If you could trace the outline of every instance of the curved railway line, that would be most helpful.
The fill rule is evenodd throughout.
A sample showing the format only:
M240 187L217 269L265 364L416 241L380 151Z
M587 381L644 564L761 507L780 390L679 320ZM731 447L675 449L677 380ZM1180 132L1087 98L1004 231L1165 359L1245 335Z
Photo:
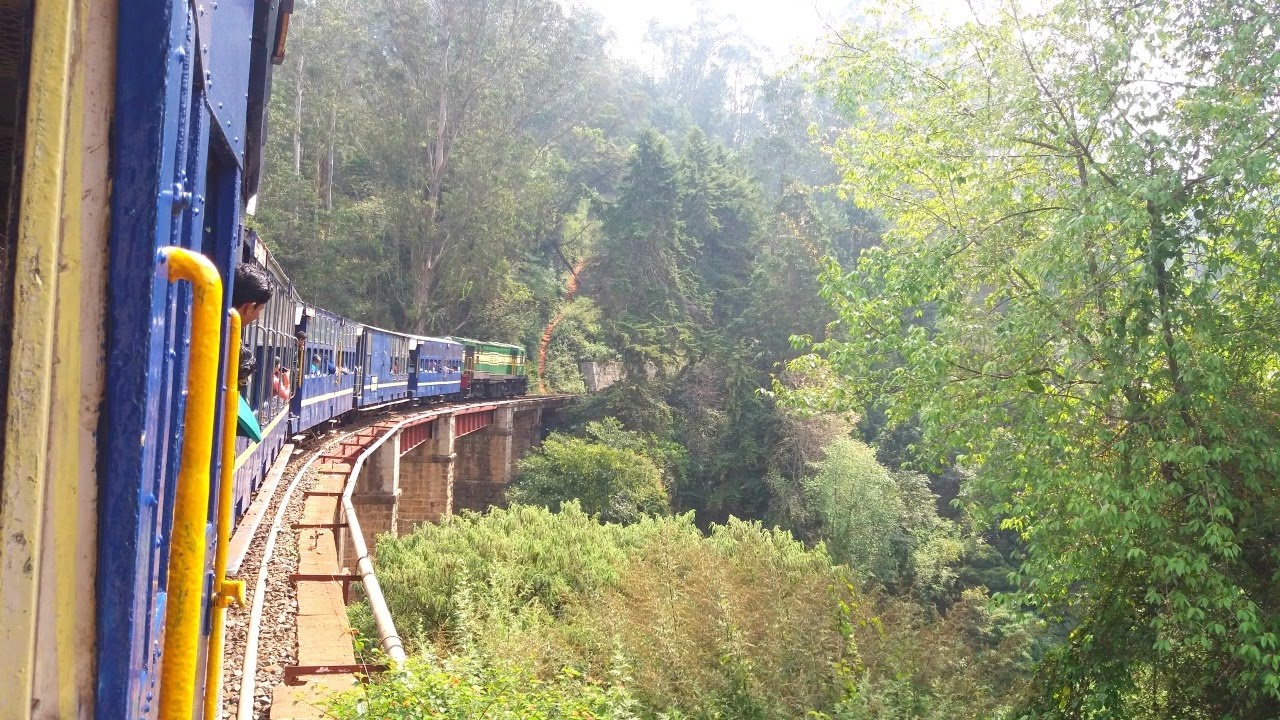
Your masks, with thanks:
M349 586L363 582L376 616L383 646L393 661L404 657L373 573L365 538L350 496L366 460L392 437L449 414L468 415L495 407L492 400L406 409L387 409L362 416L345 426L285 446L237 528L229 548L228 575L245 582L245 606L227 608L219 717L228 720L260 720L273 717L321 717L281 688L330 675L350 677L359 671L379 669L357 665L348 648L335 647L349 643L344 608ZM299 645L299 615L309 615L307 627L324 624L324 647L309 652ZM272 706L287 697L293 711L273 713ZM516 405L549 399L545 397L509 401ZM346 544L348 555L339 562L339 548ZM328 619L315 617L317 604ZM318 558L328 563L328 568L317 568ZM300 598L300 585L306 583L305 597Z
M406 411L384 411L359 418L355 423L306 440L296 445L287 445L244 518L233 541L228 573L246 582L246 605L228 609L222 681L221 717L242 720L269 717L273 689L285 680L285 668L298 664L296 613L298 609L297 589L289 578L298 570L297 534L291 530L301 520L306 493L315 485L317 462L343 448L343 444L390 420L396 420L414 414Z

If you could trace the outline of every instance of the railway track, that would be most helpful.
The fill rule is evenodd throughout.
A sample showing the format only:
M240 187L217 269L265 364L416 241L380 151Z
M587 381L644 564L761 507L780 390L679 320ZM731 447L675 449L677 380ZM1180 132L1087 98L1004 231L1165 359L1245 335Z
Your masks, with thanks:
M430 408L389 408L360 415L347 426L287 448L290 454L282 471L276 466L256 497L233 540L230 574L246 583L246 607L229 607L226 620L220 717L224 720L268 720L275 689L286 681L286 669L300 666L296 619L299 607L297 589L290 577L299 572L298 535L293 526L303 521L304 503L321 470L331 477L335 466L352 467L363 449L402 420L447 409L458 410L474 405L489 406L495 401L483 400ZM253 537L237 558L237 538L249 532Z
M291 527L300 520L306 491L315 483L314 469L320 458L340 447L342 442L364 429L406 413L383 413L359 418L358 422L294 448L281 477L274 486L265 486L272 494L235 575L246 582L246 606L230 608L227 615L222 684L221 719L256 720L269 718L273 689L284 681L284 669L298 662L296 629L297 597L289 576L297 570L298 559L297 538Z

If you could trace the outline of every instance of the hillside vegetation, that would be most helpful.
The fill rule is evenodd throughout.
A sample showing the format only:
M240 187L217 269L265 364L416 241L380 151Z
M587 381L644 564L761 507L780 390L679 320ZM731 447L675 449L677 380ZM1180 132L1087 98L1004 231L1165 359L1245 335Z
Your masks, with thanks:
M267 173L257 225L308 298L362 320L425 333L456 333L535 346L556 317L542 379L551 390L582 391L579 359L620 363L627 380L578 401L521 469L509 510L457 519L378 546L389 597L418 654L406 673L369 686L366 702L426 702L420 712L521 717L1157 718L1258 720L1280 717L1279 376L1280 372L1280 5L1273 1L1074 0L972 4L966 13L924 16L896 4L855 3L827 41L774 74L731 22L701 6L691 25L650 27L654 63L641 69L610 57L600 19L552 0L315 0L299 6L273 90Z

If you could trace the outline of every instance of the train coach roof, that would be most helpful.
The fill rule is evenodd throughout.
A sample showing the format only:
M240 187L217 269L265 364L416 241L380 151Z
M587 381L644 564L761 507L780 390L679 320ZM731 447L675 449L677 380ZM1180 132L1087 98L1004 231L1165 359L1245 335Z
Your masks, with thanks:
M382 328L364 323L358 323L365 329L380 332L388 335L392 335L409 339L415 338L416 336L406 333Z
M243 235L243 242L248 248L253 259L264 268L279 282L286 288L289 299L301 302L301 298L290 279L276 259L264 239L259 236L256 231L248 230Z
M524 352L525 348L522 346L506 343L479 340L468 338L455 336L451 336L449 339L460 343L476 345L483 345L493 347L498 347L512 349Z

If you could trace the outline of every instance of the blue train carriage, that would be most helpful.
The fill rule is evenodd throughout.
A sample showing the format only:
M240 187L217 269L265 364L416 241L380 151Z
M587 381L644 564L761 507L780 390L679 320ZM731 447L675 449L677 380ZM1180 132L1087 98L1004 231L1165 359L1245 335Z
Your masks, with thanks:
M521 346L504 343L487 342L458 337L449 338L464 347L463 377L461 391L464 397L479 398L501 398L527 394L527 380L526 350Z
M298 332L305 334L300 341L301 354L296 376L301 379L292 398L293 435L308 432L354 408L359 324L341 316L307 304L299 310Z
M410 359L411 371L409 386L411 397L423 401L442 401L459 397L461 392L462 368L464 357L464 347L459 343L448 338L412 337L410 343Z
M84 476L55 467L48 493L60 517L85 521L46 523L47 533L21 519L3 518L3 538L25 538L22 560L5 547L0 582L5 598L0 634L0 696L11 717L29 718L34 708L63 717L130 718L219 716L222 612L210 603L210 592L233 592L214 563L215 549L231 528L222 490L233 484L224 458L224 411L237 383L224 351L236 342L227 319L235 265L241 258L243 208L256 197L272 67L282 59L290 3L273 0L229 0L200 4L177 0L132 0L119 3L72 4L34 17L28 83L31 108L5 116L28 117L26 136L42 149L25 156L19 243L19 261L38 268L22 278L46 278L42 288L17 288L31 308L82 308L75 333L56 323L58 343L85 351L104 345L105 361L96 368L60 364L56 371L36 365L50 353L21 347L31 379L97 373L100 396L57 401L56 408L101 407L101 416L64 423L54 436L10 401L6 421L60 462L83 462L88 449L90 475L80 489L59 486ZM270 426L287 408L265 397L275 357L290 346L294 297L278 287L276 300L246 338L260 360L254 402ZM28 260L23 244L35 236L56 244ZM15 338L40 317L15 308ZM5 513L25 504L5 482ZM48 578L8 570L51 565ZM49 441L54 437L83 444L68 448ZM53 333L33 332L24 337L53 339ZM286 422L280 421L272 438L278 443Z
M358 339L357 344L358 368L356 404L360 408L365 409L382 404L409 400L410 361L409 352L412 336L363 324L357 330Z
M237 521L246 511L254 493L261 484L267 472L292 433L291 406L295 393L301 354L299 345L295 337L298 318L305 308L288 278L275 260L264 242L254 232L248 232L244 246L242 260L259 264L267 269L273 289L272 297L259 319L242 330L242 353L250 353L256 366L247 384L241 387L241 392L256 417L263 434L263 441L255 443L244 437L237 437L234 469L235 483L233 495L234 516Z

